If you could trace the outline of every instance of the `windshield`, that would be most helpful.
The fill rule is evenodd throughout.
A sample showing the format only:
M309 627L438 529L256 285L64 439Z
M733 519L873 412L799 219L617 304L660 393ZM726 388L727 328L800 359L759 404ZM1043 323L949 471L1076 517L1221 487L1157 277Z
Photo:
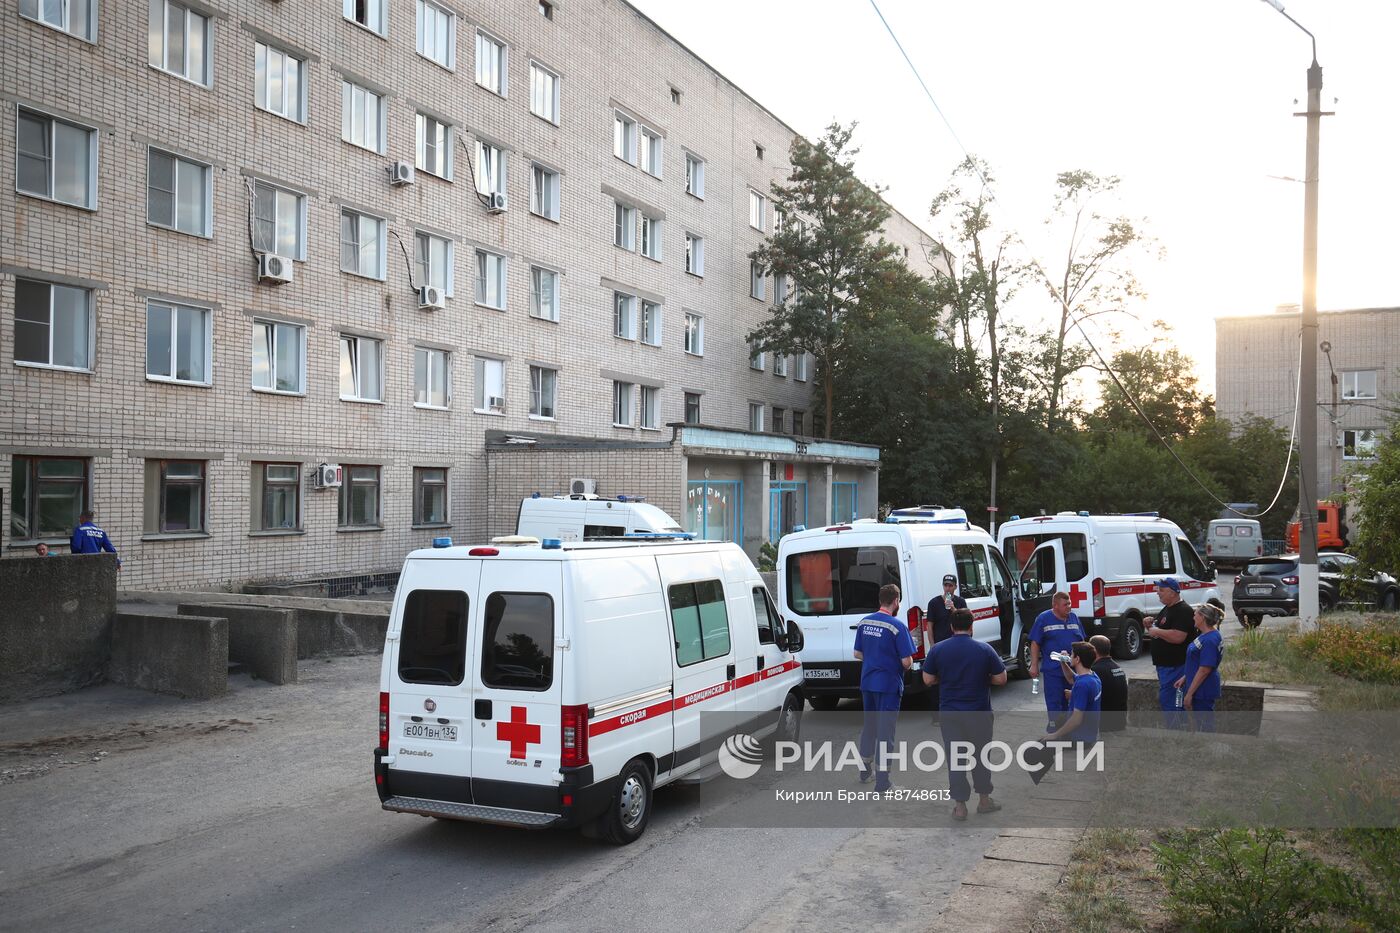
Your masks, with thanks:
M1245 567L1245 574L1251 576L1280 576L1287 575L1295 569L1296 561L1286 560L1272 559L1274 560L1264 560L1252 561Z
M636 531L679 533L684 530L666 513L658 507L645 503L634 503L632 507L636 522Z

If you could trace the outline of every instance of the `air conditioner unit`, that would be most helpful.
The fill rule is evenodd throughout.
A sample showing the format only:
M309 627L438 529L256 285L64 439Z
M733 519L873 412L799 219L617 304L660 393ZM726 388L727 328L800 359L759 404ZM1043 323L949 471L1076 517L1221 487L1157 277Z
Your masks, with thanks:
M591 495L596 494L596 480L591 478L574 478L570 480L570 495Z
M508 206L507 195L502 192L494 192L489 195L488 211L491 213L501 213L506 211Z
M394 161L389 169L391 184L397 186L413 184L415 179L415 169L411 163L404 161Z
M258 275L259 281L275 284L283 284L293 282L293 262L291 258L270 253L260 253L258 257Z
M315 488L321 489L342 487L343 467L338 464L321 463L315 468L313 478Z
M487 409L495 411L504 411L505 405L505 401L504 397L496 396L487 396Z
M443 289L431 285L419 287L419 307L424 310L439 309L444 307L444 298Z

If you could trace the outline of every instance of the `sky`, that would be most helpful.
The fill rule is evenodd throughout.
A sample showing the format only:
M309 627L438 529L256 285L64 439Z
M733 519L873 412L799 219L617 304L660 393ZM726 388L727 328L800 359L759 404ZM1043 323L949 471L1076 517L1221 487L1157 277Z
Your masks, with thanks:
M951 133L925 95L868 0L630 0L644 13L795 129L812 138L833 120L859 120L857 172L867 181L889 187L885 199L932 234L940 230L927 208L963 155L958 141L993 167L998 218L1017 232L1049 270L1065 249L1046 226L1057 172L1079 168L1122 178L1118 197L1102 209L1140 219L1163 255L1139 258L1131 266L1148 295L1136 310L1142 318L1169 320L1173 331L1133 338L1173 344L1196 360L1203 387L1214 386L1214 318L1223 315L1271 313L1277 305L1301 302L1303 184L1304 168L1305 106L1309 37L1262 0L962 0L876 0L953 128ZM1321 139L1318 306L1324 310L1400 305L1400 285L1392 276L1400 224L1400 136L1399 4L1374 0L1295 0L1286 11L1316 35L1324 79ZM1042 288L1025 290L1007 311L1030 327L1054 310Z

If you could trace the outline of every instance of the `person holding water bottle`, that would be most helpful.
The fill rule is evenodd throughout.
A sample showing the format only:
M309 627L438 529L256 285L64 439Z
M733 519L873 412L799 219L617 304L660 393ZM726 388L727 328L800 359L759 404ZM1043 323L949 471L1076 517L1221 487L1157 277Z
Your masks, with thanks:
M1180 596L1180 584L1175 578L1167 577L1157 581L1157 595L1164 608L1143 634L1150 639L1151 660L1156 668L1159 682L1159 701L1167 729L1180 729L1185 725L1182 713L1185 691L1176 685L1184 673L1188 643L1195 634L1192 607Z
M1071 610L1071 599L1068 593L1056 592L1052 598L1052 606L1037 617L1030 632L1030 674L1033 679L1032 690L1043 689L1048 719L1047 732L1054 732L1067 706L1066 691L1075 675L1067 672L1069 666L1058 660L1049 660L1044 671L1044 683L1040 684L1042 656L1047 658L1054 653L1069 653L1073 644L1084 640L1085 634L1077 615Z
M1174 683L1181 698L1181 706L1190 716L1197 732L1214 732L1214 709L1221 692L1221 681L1219 669L1223 656L1223 640L1218 628L1224 614L1213 605L1203 604L1195 609L1193 624L1201 634L1188 645L1183 675Z

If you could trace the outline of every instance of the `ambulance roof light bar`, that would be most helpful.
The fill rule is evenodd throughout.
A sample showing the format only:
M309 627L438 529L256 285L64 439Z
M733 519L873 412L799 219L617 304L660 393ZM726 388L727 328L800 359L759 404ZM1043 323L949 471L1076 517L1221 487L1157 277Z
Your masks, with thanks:
M671 539L692 540L697 537L695 533L687 532L633 532L619 536L625 539L636 540L666 540Z

